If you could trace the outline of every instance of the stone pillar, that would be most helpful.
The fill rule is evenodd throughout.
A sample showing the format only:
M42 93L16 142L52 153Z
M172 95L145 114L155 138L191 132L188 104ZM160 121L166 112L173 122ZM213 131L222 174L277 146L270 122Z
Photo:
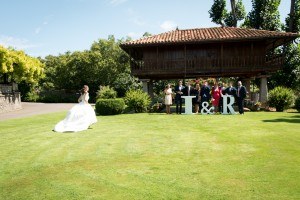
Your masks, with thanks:
M148 87L148 85L149 79L140 79L140 80L142 83L143 87L143 91L147 93L149 92Z
M141 82L142 80L143 87L143 91L147 93L152 98L154 97L153 88L153 81L149 79L140 79Z
M150 80L148 83L148 93L152 99L154 98L153 85L153 80Z
M251 98L250 94L251 90L250 92L251 79L247 78L248 79L244 79L244 84L246 88L247 92L247 97L250 98Z
M266 103L268 100L268 93L267 80L267 76L263 76L259 77L261 78L260 88L259 101L262 103Z

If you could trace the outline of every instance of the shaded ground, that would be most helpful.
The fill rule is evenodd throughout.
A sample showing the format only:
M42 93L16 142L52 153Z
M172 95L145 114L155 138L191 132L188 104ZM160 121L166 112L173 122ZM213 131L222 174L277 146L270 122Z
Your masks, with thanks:
M8 119L19 118L35 115L42 114L51 113L55 112L66 111L70 109L70 108L76 104L72 103L36 103L26 102L22 102L22 109L15 111L4 113L0 113L0 121L3 121Z

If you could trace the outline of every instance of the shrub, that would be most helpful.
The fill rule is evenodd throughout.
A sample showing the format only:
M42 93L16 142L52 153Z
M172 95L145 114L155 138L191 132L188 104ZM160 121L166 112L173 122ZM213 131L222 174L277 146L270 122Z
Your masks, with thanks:
M295 110L296 108L299 113L300 111L300 96L296 98L298 99L295 100Z
M28 92L27 92L25 96L24 101L31 102L35 102L39 101L39 94L35 91L30 91Z
M128 107L130 110L134 110L137 113L146 112L149 105L150 105L151 101L150 96L146 93L141 90L130 90L126 92L125 97L125 102Z
M100 115L113 115L120 114L124 111L125 107L125 103L123 99L119 98L114 98L116 99L98 99L95 106L96 108L96 113Z
M97 93L97 100L100 99L112 99L116 98L117 94L117 93L114 89L109 87L110 86L102 86L98 87L100 88Z
M292 106L294 99L294 95L292 90L287 88L281 87L280 86L275 88L269 92L269 100L268 102L271 107L275 107L277 112L281 112L285 109L290 108L288 107Z
M67 92L64 90L51 90L47 91L42 91L40 92L40 96L39 101L46 103L78 103L78 99L80 95L81 94L74 92L76 91Z

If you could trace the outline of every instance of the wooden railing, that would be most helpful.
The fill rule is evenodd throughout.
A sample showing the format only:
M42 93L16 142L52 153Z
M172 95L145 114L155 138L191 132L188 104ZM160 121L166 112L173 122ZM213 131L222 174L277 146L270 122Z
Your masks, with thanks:
M275 71L281 68L283 64L283 59L282 55L278 55L267 59L266 56L231 57L219 58L213 58L205 57L183 60L185 59L169 60L145 60L137 62L133 61L131 64L132 72L134 75L145 74L162 74L167 73L176 74L180 74L184 73L189 74L226 73L234 72L243 73L249 73L259 71Z

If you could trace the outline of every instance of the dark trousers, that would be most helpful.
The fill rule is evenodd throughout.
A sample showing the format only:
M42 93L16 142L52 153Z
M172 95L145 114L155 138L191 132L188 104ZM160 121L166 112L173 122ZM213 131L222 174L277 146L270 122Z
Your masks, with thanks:
M202 98L200 102L199 111L201 112L202 107L203 108L202 104L204 103L202 102L208 102L209 104L209 99L205 98L206 99ZM208 107L209 109L209 106Z
M244 99L239 97L237 97L237 102L240 115L241 114L245 113L244 112Z
M176 111L177 115L179 112L181 115L182 111L182 98L178 99L176 101ZM180 109L181 110L178 110L178 106Z
M223 97L220 97L218 108L219 112L222 113L223 111Z

